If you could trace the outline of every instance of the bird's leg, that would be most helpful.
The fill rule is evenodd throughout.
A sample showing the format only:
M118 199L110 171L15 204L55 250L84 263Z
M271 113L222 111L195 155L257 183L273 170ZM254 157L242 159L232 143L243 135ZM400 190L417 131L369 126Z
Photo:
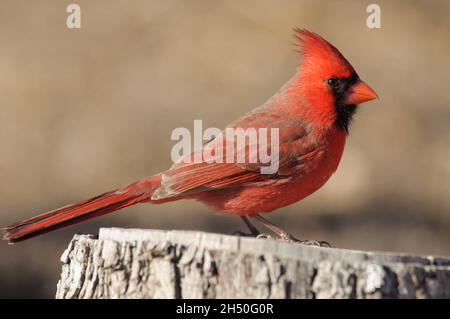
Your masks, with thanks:
M240 216L241 218L244 222L248 228L250 232L250 234L256 237L256 236L260 235L260 233L258 229L252 224L247 216Z
M272 231L282 239L291 242L301 242L285 230L275 225L271 222L263 217L259 214L258 214L253 217L264 225L264 226Z
M248 228L250 232L249 234L238 231L234 232L233 234L241 236L247 236L261 238L273 238L269 235L260 233L258 229L251 223L250 219L246 216L240 216Z
M260 222L267 228L274 232L276 234L282 239L289 242L295 242L307 245L309 245L327 247L332 247L328 242L324 241L316 242L318 241L306 240L300 240L296 238L290 234L285 230L275 225L271 222L263 217L259 214L258 214L253 217Z

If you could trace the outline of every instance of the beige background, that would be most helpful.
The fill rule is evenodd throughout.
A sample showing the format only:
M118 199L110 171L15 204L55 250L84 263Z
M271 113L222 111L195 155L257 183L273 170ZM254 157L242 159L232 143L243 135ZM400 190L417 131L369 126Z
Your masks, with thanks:
M164 169L170 165L171 131L177 127L193 128L193 119L203 119L206 126L222 127L243 113L265 101L292 75L299 60L293 48L292 27L302 26L319 33L339 48L352 63L362 78L378 92L381 99L361 107L353 127L341 165L337 173L324 188L306 200L271 214L269 218L303 238L327 240L339 247L450 255L450 97L449 93L450 59L450 1L375 1L382 7L382 29L372 31L366 27L366 6L373 1L286 1L264 0L238 1L155 1L74 1L82 7L82 30L68 30L65 25L67 1L10 1L0 0L0 175L0 226L40 212L104 192ZM216 214L198 203L184 202L161 206L143 205L10 247L0 242L0 297L53 297L59 273L59 257L74 232L97 232L99 226L114 226L177 229L196 229L226 233L243 228L239 219Z

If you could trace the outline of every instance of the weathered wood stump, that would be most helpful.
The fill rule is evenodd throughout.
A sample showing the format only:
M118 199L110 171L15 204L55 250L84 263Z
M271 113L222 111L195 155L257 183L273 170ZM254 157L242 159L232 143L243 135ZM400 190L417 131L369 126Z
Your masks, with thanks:
M400 254L357 251L342 249L313 247L273 240L258 239L189 231L171 231L109 228L100 230L98 238L92 235L75 235L61 258L62 264L61 278L57 286L56 298L450 298L450 260L446 258L411 256Z

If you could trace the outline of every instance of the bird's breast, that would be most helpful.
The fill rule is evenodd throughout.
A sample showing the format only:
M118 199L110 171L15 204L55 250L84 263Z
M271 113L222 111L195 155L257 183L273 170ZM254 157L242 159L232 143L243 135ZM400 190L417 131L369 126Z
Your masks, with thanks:
M323 137L323 141L314 155L305 165L304 169L297 178L292 181L293 185L293 195L299 200L311 194L325 184L338 167L342 156L345 145L347 134L342 130L333 128L327 135Z

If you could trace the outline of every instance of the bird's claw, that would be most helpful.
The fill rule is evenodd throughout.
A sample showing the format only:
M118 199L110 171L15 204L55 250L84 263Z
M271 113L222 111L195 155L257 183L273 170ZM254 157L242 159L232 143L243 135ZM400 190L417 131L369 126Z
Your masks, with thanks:
M264 233L261 233L255 237L258 239L275 239L272 235Z
M304 245L322 247L326 247L330 248L333 247L332 245L325 241L305 240L300 240L296 238L290 234L286 232L285 232L281 234L280 239L291 243L296 243Z
M240 231L237 231L233 232L233 235L243 237L252 237L258 239L276 239L275 237L269 234L265 233L261 233L257 234L247 233Z
M325 247L332 248L333 246L329 243L325 241L306 240L305 240L303 240L299 242L301 244L310 246Z
M332 245L325 241L305 240L300 240L296 238L290 234L286 232L281 234L278 238L279 239L286 242L292 243L296 243L309 246L323 247L327 247L329 248L333 247ZM236 236L247 237L253 237L259 239L278 239L272 235L265 233L261 233L257 234L247 233L240 231L236 231L232 234Z
M282 232L284 233L281 233L280 238L282 240L293 243L298 243L302 241L296 238L290 234L286 232Z

